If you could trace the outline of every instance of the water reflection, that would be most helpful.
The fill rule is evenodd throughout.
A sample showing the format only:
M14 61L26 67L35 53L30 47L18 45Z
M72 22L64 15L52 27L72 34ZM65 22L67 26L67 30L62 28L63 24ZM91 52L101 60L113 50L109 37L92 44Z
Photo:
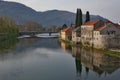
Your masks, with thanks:
M66 50L69 51L67 50L71 51L72 49L71 45L70 44L66 44L63 42L61 42L61 47L65 52Z
M39 41L39 39L37 38L22 38L19 40L19 44L23 44L27 45L36 44L34 43Z
M79 75L79 78L83 80L87 80L89 77L89 80L91 80L92 78L93 76L95 78L92 79L103 80L107 79L111 80L115 79L112 76L116 73L113 73L117 71L118 70L119 72L120 66L120 58L118 57L108 55L103 52L102 51L90 48L86 48L79 46L80 47L76 46L72 46L71 45L72 49L71 53L74 58L75 58L76 68L77 75ZM62 45L61 47L65 50L70 50L70 46L68 47L67 48L68 44L67 46L63 41L62 44L63 45L67 47L65 49ZM98 74L98 77L97 77L92 73ZM91 78L91 76L87 76L89 75L93 75L92 76ZM112 78L110 79L108 78L111 77ZM106 75L109 75L109 77L108 76Z
M69 54L63 54L67 52L65 52L61 49L57 39L52 39L32 38L26 38L24 39L20 39L19 41L13 49L7 52L9 54L3 54L2 58L1 56L0 59L0 80L72 80L70 79L74 80L74 71L75 71L73 67L68 67L74 65L73 63L73 59L72 58L67 55Z
M88 48L73 46L68 45L70 44L66 44L63 42L58 42L58 40L54 38L50 39L34 38L23 38L18 41L12 41L15 43L13 43L9 41L11 43L4 43L4 46L0 47L1 50L5 50L0 52L0 80L119 80L120 76L119 77L120 71L120 58L118 57L111 56L103 53L103 52ZM11 47L3 47L8 45L10 46L11 44Z
M16 47L16 43L18 42L18 39L10 39L8 40L7 40L0 42L0 53L1 53L7 50L8 51L10 49L12 49Z
M106 54L104 54L104 52L93 49L87 48L82 48L81 51L81 60L82 64L87 65L85 66L91 69L101 75L101 74L105 72L105 73L109 73L110 74L116 70L120 67L120 58L118 57L111 56Z

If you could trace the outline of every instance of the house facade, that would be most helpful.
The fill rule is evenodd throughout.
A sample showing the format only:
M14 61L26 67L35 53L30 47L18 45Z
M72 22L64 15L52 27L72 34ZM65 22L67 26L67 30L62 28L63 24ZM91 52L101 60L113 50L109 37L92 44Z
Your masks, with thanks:
M81 42L80 41L81 37L79 36L81 36L81 32L79 31L81 31L81 27L79 27L75 28L72 32L72 42L76 44Z
M83 45L91 46L95 48L111 48L120 47L120 37L119 39L120 34L120 30L117 25L109 21L93 20L94 21L90 21L86 23L81 26L81 41Z
M72 36L72 29L74 28L70 27L68 27L60 31L60 35L61 39L66 40L71 40Z
M103 21L97 20L92 20L94 21L90 21L85 23L81 26L81 42L83 45L87 45L92 46L93 44L93 35L94 37L93 33L94 29L98 27L98 26L102 26L103 25Z

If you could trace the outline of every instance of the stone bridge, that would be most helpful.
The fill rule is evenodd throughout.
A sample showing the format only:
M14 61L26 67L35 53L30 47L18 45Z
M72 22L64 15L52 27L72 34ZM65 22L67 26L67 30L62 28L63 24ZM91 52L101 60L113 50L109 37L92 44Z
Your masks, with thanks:
M32 31L24 31L26 32L22 31L24 32L19 32L20 37L22 35L32 35L33 36L37 34L48 33L49 33L50 36L52 33L59 33L57 32L50 32L52 31L48 32L49 31L45 32L44 30L44 32Z

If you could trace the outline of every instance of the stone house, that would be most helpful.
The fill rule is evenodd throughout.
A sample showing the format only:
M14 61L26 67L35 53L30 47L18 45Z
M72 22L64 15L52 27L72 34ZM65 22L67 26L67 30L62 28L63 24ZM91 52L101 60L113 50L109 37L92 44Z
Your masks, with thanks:
M61 39L66 40L71 40L72 36L72 29L74 28L70 27L66 27L68 28L63 29L60 31L60 35Z
M104 24L106 25L100 26L95 29L93 35L94 33L94 40L93 44L94 42L94 47L97 48L113 48L117 47L118 48L119 47L120 49L120 37L119 39L120 35L120 30L117 25L111 22L107 22L107 23Z
M99 26L101 26L105 23L103 21L99 20L93 20L88 22L87 22L82 25L81 28L81 42L83 45L87 45L92 46L93 44L93 30Z
M81 31L80 33L81 29L82 28L78 27L76 28L72 31L72 42L76 44L76 43L80 43L80 39L81 33L80 35Z
M117 27L119 26L109 21L93 20L94 21L90 21L86 23L84 23L81 27L81 41L83 45L87 45L97 48L111 48L120 47L120 37L119 39L120 33L120 28Z

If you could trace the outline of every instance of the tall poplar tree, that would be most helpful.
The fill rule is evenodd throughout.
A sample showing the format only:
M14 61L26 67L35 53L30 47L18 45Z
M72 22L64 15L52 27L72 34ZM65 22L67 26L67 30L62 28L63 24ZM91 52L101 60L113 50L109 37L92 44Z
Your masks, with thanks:
M76 27L77 27L82 25L82 13L81 9L77 9L76 18L76 22L75 20Z
M90 15L88 10L86 13L86 18L85 22L91 21L90 20Z

